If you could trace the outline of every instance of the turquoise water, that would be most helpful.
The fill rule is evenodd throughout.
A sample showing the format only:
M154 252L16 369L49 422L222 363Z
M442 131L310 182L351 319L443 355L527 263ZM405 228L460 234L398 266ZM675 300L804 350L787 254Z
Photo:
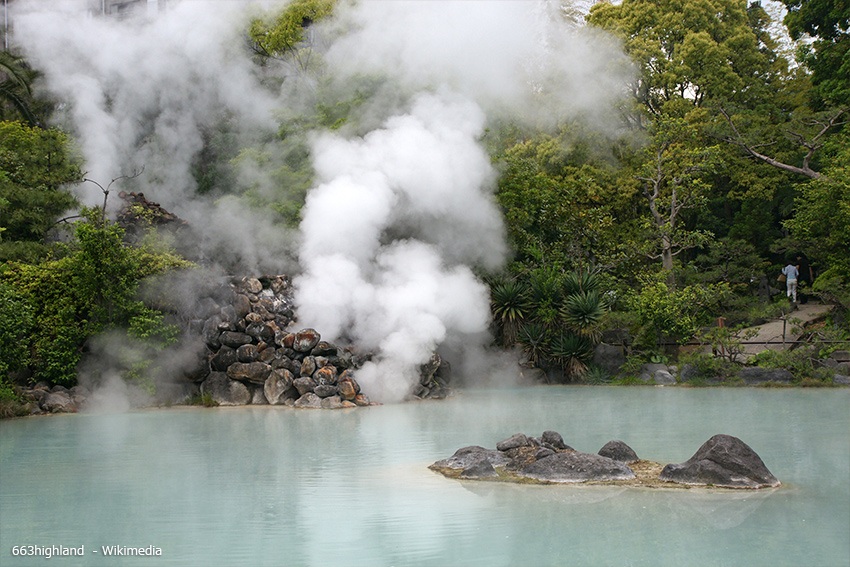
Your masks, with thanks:
M507 390L466 391L449 400L334 411L298 410L277 407L179 408L115 414L53 416L0 422L0 565L293 566L666 566L788 566L847 567L850 555L850 390L557 387L539 387ZM574 448L593 453L610 439L624 439L641 457L666 462L685 461L713 433L737 435L757 451L784 486L773 491L720 492L609 487L499 485L449 480L428 470L426 466L471 443L490 447L517 431L539 436L546 429L556 430ZM84 547L83 557L21 557L10 554L14 545ZM160 548L160 557L103 557L102 546Z

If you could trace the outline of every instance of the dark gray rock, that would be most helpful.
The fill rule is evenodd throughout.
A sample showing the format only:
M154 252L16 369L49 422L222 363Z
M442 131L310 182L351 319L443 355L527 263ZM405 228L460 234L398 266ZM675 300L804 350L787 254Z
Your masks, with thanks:
M451 457L436 462L429 467L436 470L451 470L459 472L479 463L479 461L483 459L487 461L494 467L507 465L510 461L510 458L500 451L477 446L468 446L457 450Z
M297 390L300 396L302 396L308 393L312 393L314 389L317 385L313 379L309 377L300 377L293 380L293 385Z
M834 384L846 386L850 385L850 376L837 374L833 376L833 382Z
M256 361L258 357L258 353L257 346L252 344L243 344L236 349L236 355L239 362L248 363Z
M326 341L319 341L313 349L312 348L311 354L314 356L322 356L327 357L332 356L336 356L338 352L338 347L335 345Z
M647 382L657 383L656 374L663 371L670 375L669 368L666 364L652 363L649 363L642 365L639 376L642 381Z
M575 451L556 453L535 461L523 467L516 472L518 476L545 482L562 483L596 481L630 480L635 478L634 472L625 464L603 456Z
M657 370L653 376L655 384L660 385L676 385L676 380L669 368L668 370Z
M313 373L313 378L319 385L336 385L338 381L338 377L336 369L334 366L325 366L320 368Z
M624 442L619 440L612 440L607 443L599 450L598 454L602 456L607 457L619 462L630 463L640 460L634 450Z
M704 443L688 461L680 464L667 464L660 474L660 480L692 485L708 485L737 488L759 488L780 486L780 482L767 468L760 457L747 444L735 437L721 434L714 436Z
M271 366L265 363L259 362L252 362L248 363L236 362L228 367L227 372L227 376L234 380L245 381L260 385L264 385L266 380L270 374L272 370Z
M321 398L326 398L337 395L339 391L337 385L321 384L317 384L312 391Z
M792 382L794 378L792 373L784 369L772 369L756 367L744 367L738 373L738 377L748 385L753 385L762 384L767 382L784 383L788 383Z
M300 363L300 375L303 376L309 377L313 375L317 368L315 357L311 356L305 356L303 360Z
M42 397L39 405L42 410L52 413L72 413L77 411L77 407L74 402L72 394L66 389L54 389Z
M592 361L595 365L604 369L608 374L615 375L619 372L620 368L625 364L626 358L624 348L620 345L613 345L604 343L600 343L594 349Z
M337 385L340 397L344 400L353 401L359 390L359 386L355 380L350 376L343 373L343 377L340 378Z
M222 345L225 345L235 349L242 345L252 343L253 340L251 336L247 334L235 331L225 331L218 337Z
M573 449L564 443L562 436L557 432L548 430L543 432L541 439L542 443L546 446L548 446L557 450L571 450Z
M461 471L460 478L471 479L477 479L499 477L497 472L489 460L484 455L477 455L476 459Z
M502 451L508 451L519 447L532 446L532 442L525 434L517 433L507 439L500 441L496 446L497 450Z
M241 293L234 294L232 305L234 309L234 313L235 319L242 319L250 313L251 305L249 298L245 295Z
M238 361L237 351L234 348L226 346L222 346L218 351L210 360L210 366L212 370L225 372L230 365Z
M264 388L260 387L254 386L248 389L251 391L251 398L250 405L270 405L266 397L264 392Z
M227 406L248 404L252 397L250 390L242 383L228 378L226 374L222 372L212 372L201 385L200 389L201 393L210 395L213 400L220 405Z
M850 362L850 351L846 350L835 350L830 356L830 358L838 362Z
M246 328L245 332L257 341L268 342L272 342L275 335L275 330L271 325L264 323L256 323L254 324L249 324Z

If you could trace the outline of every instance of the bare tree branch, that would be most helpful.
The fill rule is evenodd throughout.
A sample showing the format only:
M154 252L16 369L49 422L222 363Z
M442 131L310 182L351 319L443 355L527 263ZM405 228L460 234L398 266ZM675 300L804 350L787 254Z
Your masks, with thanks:
M811 179L817 179L821 177L821 173L812 169L810 164L815 154L823 145L820 140L831 130L845 123L840 121L841 116L847 112L846 108L839 109L825 121L813 121L812 124L821 126L820 130L810 139L798 133L788 132L797 142L800 146L806 149L806 153L803 158L801 167L788 164L760 152L755 149L768 144L754 145L748 144L735 125L731 117L724 108L720 107L720 112L734 133L734 137L726 137L725 140L738 146L751 156L779 169L807 177Z

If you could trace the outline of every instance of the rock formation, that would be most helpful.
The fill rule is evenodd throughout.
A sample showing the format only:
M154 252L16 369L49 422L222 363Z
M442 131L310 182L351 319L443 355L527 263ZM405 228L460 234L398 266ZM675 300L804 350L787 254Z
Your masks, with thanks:
M475 446L461 448L450 457L433 463L429 468L447 477L472 480L546 484L580 483L617 484L652 487L679 487L702 486L724 488L762 488L779 486L779 482L768 470L757 454L739 439L726 435L717 435L708 440L689 461L680 465L663 466L655 462L641 460L629 446L621 441L610 441L596 454L580 452L568 447L557 432L547 431L539 439L518 433L498 443L496 450Z
M669 464L661 471L660 480L692 485L708 485L732 488L762 488L779 486L780 483L767 468L760 457L751 448L738 438L727 435L715 435L703 444L689 460L680 464Z

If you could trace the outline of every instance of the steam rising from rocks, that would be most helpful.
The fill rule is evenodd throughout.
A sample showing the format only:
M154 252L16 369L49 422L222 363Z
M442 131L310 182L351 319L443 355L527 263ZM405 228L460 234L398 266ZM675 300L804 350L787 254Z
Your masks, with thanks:
M340 2L336 19L316 32L324 40L327 79L341 89L364 75L385 82L387 98L374 97L346 127L334 132L315 132L311 145L315 182L302 213L298 250L300 275L296 279L299 326L312 326L331 340L352 340L379 353L374 362L361 369L358 380L373 399L390 401L402 398L417 378L416 369L441 345L455 352L488 343L489 292L472 270L497 270L506 258L503 224L492 195L498 175L481 143L490 116L548 124L567 118L588 117L607 129L604 117L622 94L624 59L613 43L557 16L557 3L517 1L442 2L430 1ZM199 194L192 170L207 134L223 117L234 125L239 144L274 135L276 110L308 108L308 77L286 77L277 93L263 87L242 36L254 5L248 2L173 1L156 17L123 21L86 15L81 1L17 1L16 38L36 67L44 70L46 87L67 104L65 118L81 144L90 178L104 181L145 166L137 187L199 229L207 256L227 257L247 272L285 270L296 241L266 215L228 199L215 200ZM98 204L103 199L98 189L84 184L78 189L85 203ZM271 179L258 165L245 184Z

